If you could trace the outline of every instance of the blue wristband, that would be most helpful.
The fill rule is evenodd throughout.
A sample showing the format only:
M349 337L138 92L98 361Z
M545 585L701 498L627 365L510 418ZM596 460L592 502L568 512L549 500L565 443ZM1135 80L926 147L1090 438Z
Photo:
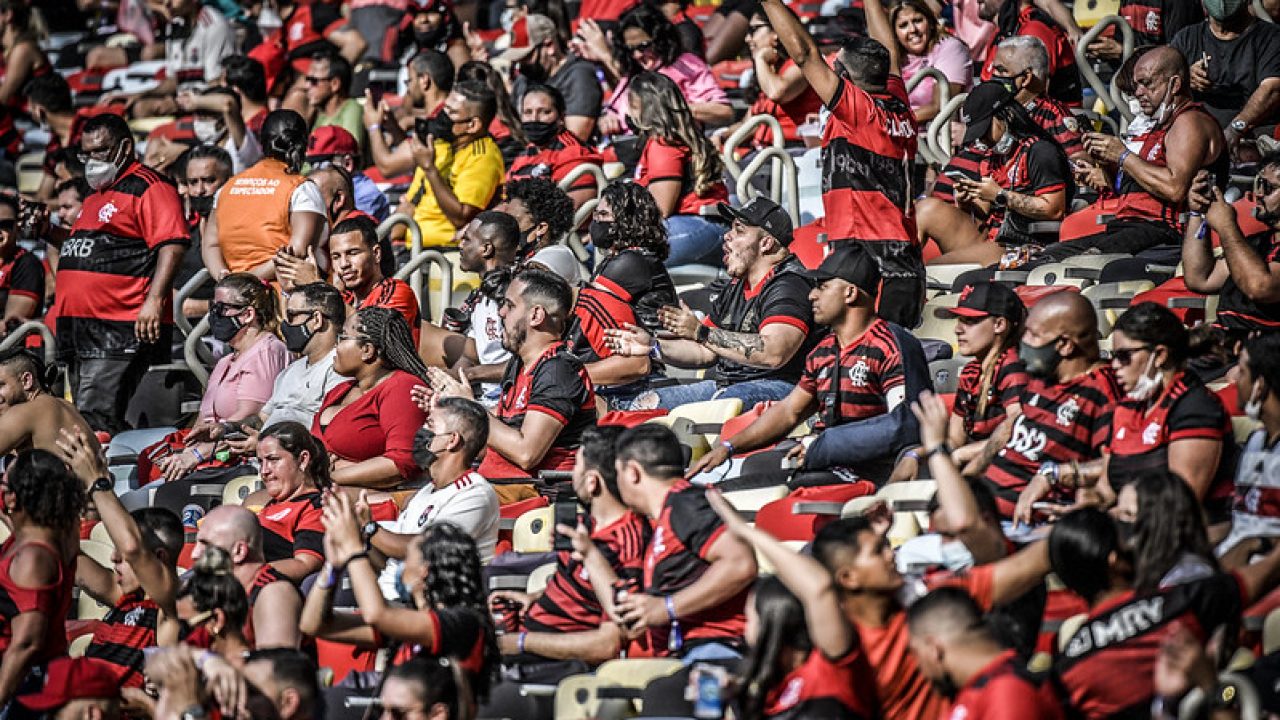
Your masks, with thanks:
M674 600L672 595L665 595L665 604L669 620L673 622L677 621L678 617L675 608Z
M520 654L525 653L525 648L527 635L527 631L521 631L517 637L517 649Z

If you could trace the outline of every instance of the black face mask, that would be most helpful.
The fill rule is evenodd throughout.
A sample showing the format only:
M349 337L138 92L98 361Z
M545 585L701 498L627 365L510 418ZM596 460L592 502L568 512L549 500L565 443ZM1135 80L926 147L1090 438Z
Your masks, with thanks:
M455 135L453 130L454 124L445 111L441 111L427 121L426 129L435 139L452 143L455 139ZM421 137L419 141L426 142L426 137Z
M315 335L315 331L307 328L310 316L301 323L297 325L282 322L280 329L287 350L293 353L302 353L311 339Z
M998 76L993 74L990 79L993 82L1001 84L1011 94L1015 94L1018 92L1017 81L1021 75L1004 76Z
M446 38L448 31L448 22L442 21L439 26L431 30L424 32L419 31L415 29L413 32L414 40L420 51L426 49L434 49Z
M231 341L245 324L237 317L223 315L215 303L208 316L211 335L220 342L227 343Z
M612 230L615 221L601 221L597 220L592 222L589 228L589 233L592 245L597 249L603 251L612 248L614 241Z
M945 674L940 678L932 678L931 683L934 689L941 695L949 699L955 699L961 689L950 676Z
M535 240L531 238L532 229L520 232L519 242L517 250L517 258L528 259L533 253L533 244Z
M189 196L188 201L192 212L202 217L207 217L211 214L215 197L214 195L208 195L206 196Z
M522 122L522 127L530 142L540 147L546 147L557 137L559 128L557 124L553 123L537 122Z
M1136 532L1135 523L1127 520L1114 520L1117 531L1117 538L1122 548L1129 550L1133 548Z
M192 30L184 17L175 17L169 23L167 27L167 38L175 40L185 40L191 36Z
M425 474L438 456L429 447L435 436L434 432L424 425L415 432L413 443L412 458L416 466Z

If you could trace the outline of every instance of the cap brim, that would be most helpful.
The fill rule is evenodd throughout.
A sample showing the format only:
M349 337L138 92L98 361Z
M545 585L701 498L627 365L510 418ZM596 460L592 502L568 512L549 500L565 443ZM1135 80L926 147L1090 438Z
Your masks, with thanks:
M821 283L837 277L835 274L825 271L820 268L815 269L803 271L796 273L816 283Z
M980 318L990 316L989 312L976 308L954 307L948 308L937 308L934 315L939 318L946 319L957 317L961 317Z
M34 694L15 696L18 703L30 710L37 712L44 713L57 709L69 703L71 699L42 691Z
M747 224L753 225L742 212L732 207L726 203L721 202L717 204L717 210L720 217L727 222L731 223L735 220L740 220Z
M509 48L493 58L494 62L509 64L513 64L519 62L532 53L534 46L530 46L525 48Z
M971 122L966 128L962 143L967 146L981 139L986 135L990 128L993 116L990 116L984 119Z

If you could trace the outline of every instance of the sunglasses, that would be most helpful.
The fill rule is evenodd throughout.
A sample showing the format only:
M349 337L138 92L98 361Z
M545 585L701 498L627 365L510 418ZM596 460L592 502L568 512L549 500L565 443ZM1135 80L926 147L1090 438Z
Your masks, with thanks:
M315 85L324 82L326 82L331 79L327 77L323 78L319 78L311 76L304 76L304 80L306 84L311 85Z
M213 302L210 307L211 311L216 315L237 315L249 306L246 304L220 302ZM234 312L227 312L231 310Z
M762 28L766 29L771 27L766 24L755 24L753 25L749 25L748 30L748 35L753 34Z
M651 41L647 41L634 45L629 45L625 47L628 53L632 53L632 54L645 52L653 48L655 42Z
M1123 365L1129 365L1136 353L1143 351L1151 351L1153 346L1145 345L1131 348L1113 349L1112 354L1113 359L1119 362Z

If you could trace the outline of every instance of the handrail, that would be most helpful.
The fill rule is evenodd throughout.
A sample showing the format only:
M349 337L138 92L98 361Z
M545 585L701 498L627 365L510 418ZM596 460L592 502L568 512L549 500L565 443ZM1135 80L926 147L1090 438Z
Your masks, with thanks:
M182 332L184 336L190 334L192 325L182 312L182 308L185 302L197 290L212 278L207 268L200 268L181 288L175 292L173 307L174 317L174 322Z
M452 298L453 280L453 269L452 265L439 250L422 250L396 273L395 278L402 280L408 280L413 287L415 279L419 288L423 283L423 273L418 272L421 266L429 262L439 266L441 273L440 301L438 306L440 312L450 307ZM418 298L424 297L418 292Z
M933 78L940 89L939 109L940 109L950 101L951 95L950 80L941 70L935 67L926 67L915 74L906 84L906 90L909 95L914 90L928 77ZM933 144L926 139L925 144L919 148L926 162L932 164L946 164L947 157L939 155Z
M37 320L27 320L6 335L0 343L0 351L5 351L14 347L29 335L34 334L40 334L43 340L44 360L45 366L51 366L56 359L56 339L49 327L44 322Z
M1267 11L1265 6L1261 0L1252 0L1251 6L1254 15L1264 22L1275 23L1275 21Z
M744 139L751 136L759 125L768 125L772 132L771 148L785 149L785 140L781 126L777 118L766 114L757 114L745 118L736 130L729 134L725 140L721 154L723 164L736 183L742 172L737 162L736 151Z
M411 260L417 258L423 251L423 241L421 229L412 217L404 213L395 213L386 218L377 228L377 233L380 240L386 238L394 227L398 225L405 225L410 235L410 254ZM423 297L422 281L419 276L415 276L409 280L411 287L419 298Z
M590 257L581 238L579 230L592 215L599 202L599 197L587 200L575 212L573 224L570 230L566 235L566 244L574 251L580 262L586 263Z
M774 202L785 207L790 217L794 227L799 227L799 203L797 170L793 158L783 149L771 146L760 150L737 179L736 191L740 202L744 204L756 194L754 189L750 185L750 179L766 160L775 161L786 171L781 183L775 182L771 188L775 196L771 198ZM782 200L779 184L785 185L787 197L785 204Z
M596 189L597 193L601 192L609 182L603 171L602 167L593 163L582 163L575 167L560 181L558 185L561 190L568 192L572 189L577 180L584 175L589 174L593 176L596 182Z
M207 314L188 333L183 346L184 358L189 369L203 387L208 385L209 373L198 353L198 347L202 338L209 330L209 324Z
M1122 37L1122 48L1121 63L1128 59L1133 52L1135 43L1133 29L1123 17L1116 15L1108 15L1087 31L1077 43L1075 51L1077 64L1081 73L1098 98L1102 100L1108 112L1119 111L1126 121L1132 120L1133 116L1128 107L1115 101L1107 86L1102 83L1101 79L1086 56L1087 47L1098 38L1104 30L1113 25L1118 27Z
M967 97L967 93L960 93L951 98L940 110L933 120L929 124L926 136L926 141L944 165L953 153L950 128L951 119L958 111Z

